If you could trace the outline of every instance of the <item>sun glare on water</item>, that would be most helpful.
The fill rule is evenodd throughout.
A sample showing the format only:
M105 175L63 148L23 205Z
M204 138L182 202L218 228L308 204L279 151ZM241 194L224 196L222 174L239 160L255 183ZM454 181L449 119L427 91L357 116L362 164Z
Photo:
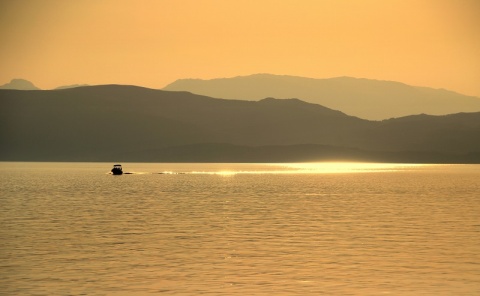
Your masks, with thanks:
M406 170L410 169L419 168L425 166L421 164L406 164L384 163L370 163L348 162L321 162L317 163L301 163L283 164L284 167L291 169L296 173L349 173L372 172L381 172Z
M370 163L348 162L317 162L315 163L282 163L258 164L248 167L239 167L235 169L222 169L210 171L194 171L189 173L194 174L210 174L228 177L240 174L311 174L358 173L381 172L392 172L419 169L428 166L421 164L403 164L381 163Z

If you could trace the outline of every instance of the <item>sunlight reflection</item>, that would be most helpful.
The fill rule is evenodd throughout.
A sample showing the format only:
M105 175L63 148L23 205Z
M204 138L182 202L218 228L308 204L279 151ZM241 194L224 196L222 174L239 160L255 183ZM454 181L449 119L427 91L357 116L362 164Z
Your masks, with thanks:
M217 175L226 176L224 177L232 176L238 173L239 172L231 171L219 171L221 172L216 172Z
M223 176L233 176L239 174L323 174L346 173L358 173L381 172L392 172L418 170L433 165L419 164L380 163L339 162L319 162L315 163L283 163L257 164L247 169L244 168L213 171L193 171L189 174L207 174Z
M295 170L295 173L347 173L370 172L375 172L402 171L426 166L422 164L410 164L388 163L368 163L346 162L320 162L318 163L299 163L283 164L284 167L289 168Z

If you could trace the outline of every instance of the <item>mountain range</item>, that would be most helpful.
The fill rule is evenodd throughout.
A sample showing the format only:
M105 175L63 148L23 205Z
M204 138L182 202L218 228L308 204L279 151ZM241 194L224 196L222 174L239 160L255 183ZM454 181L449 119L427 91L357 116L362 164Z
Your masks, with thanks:
M6 89L25 90L41 90L31 82L27 80L23 79L12 79L10 82L2 85L0 85L0 89ZM68 85L60 86L54 89L62 89L73 88L77 87L88 86L87 84L74 84L72 85Z
M324 79L317 79L283 75L256 74L254 75L206 80L198 79L180 79L166 86L162 90L173 91L186 91L197 94L217 98L258 101L270 97L281 99L287 99L296 98L308 102L321 105L335 110L339 110L347 114L370 120L380 120L417 114L444 115L463 112L480 112L480 97L468 96L446 90L412 86L397 82L343 77ZM0 89L39 90L33 83L23 79L14 79L9 83L0 85ZM88 86L87 84L75 84L56 87L55 90Z
M0 89L7 89L26 90L40 90L40 88L36 87L33 83L27 80L23 79L12 79L10 82L2 85L0 85Z
M265 162L335 160L354 160L412 162L441 162L480 163L480 112L452 114L443 116L417 115L380 121L371 121L348 115L342 112L296 99L280 99L268 98L258 101L218 99L186 92L155 90L133 86L113 85L103 85L54 90L0 90L0 161L137 161L160 162L176 161L217 162Z
M318 104L362 118L372 120L380 120L417 114L443 115L461 112L480 112L480 98L460 94L446 90L412 86L397 82L342 77L326 79L317 79L283 75L257 74L255 75L207 80L195 79L180 79L166 86L163 90L176 91L188 91L193 93L212 97L229 99L252 100L258 101L267 97L282 99L297 98L307 102Z

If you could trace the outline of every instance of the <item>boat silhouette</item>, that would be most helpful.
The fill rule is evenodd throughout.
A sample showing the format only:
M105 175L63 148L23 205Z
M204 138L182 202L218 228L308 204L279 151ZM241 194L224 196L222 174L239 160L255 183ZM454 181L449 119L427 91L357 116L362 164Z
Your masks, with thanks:
M122 175L123 173L122 166L119 164L114 164L113 169L112 167L111 173L114 175Z

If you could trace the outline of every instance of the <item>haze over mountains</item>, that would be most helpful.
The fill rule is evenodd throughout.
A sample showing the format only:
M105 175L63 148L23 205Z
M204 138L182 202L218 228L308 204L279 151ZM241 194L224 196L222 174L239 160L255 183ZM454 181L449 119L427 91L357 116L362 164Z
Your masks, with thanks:
M0 89L5 89L24 90L40 90L40 88L36 87L33 83L27 80L23 79L12 79L11 82L1 85L0 84ZM75 84L71 85L68 85L60 86L54 89L62 89L73 88L77 87L88 86L87 84Z
M402 162L480 162L480 112L437 116L419 115L381 121L370 121L351 116L322 106L301 101L297 99L277 99L269 98L258 101L248 101L219 99L183 92L162 91L132 86L104 85L55 90L0 90L0 160L49 161L184 161L246 162L341 160L395 161Z
M326 79L317 79L282 75L260 74L254 75L206 80L198 79L180 79L166 86L162 90L177 91L184 91L216 98L258 101L270 97L281 99L287 99L296 98L308 102L321 105L335 110L339 110L347 114L369 120L380 120L419 114L444 115L462 112L480 112L480 98L461 94L446 90L423 87L410 86L399 82L362 79L347 77L342 77ZM39 90L33 83L23 79L13 79L11 82L0 86L0 89ZM54 89L64 89L88 86L87 84L75 84L71 85L60 86Z
M339 110L347 114L370 120L379 120L416 114L442 115L463 112L480 112L480 98L468 96L445 90L411 86L397 82L342 77L326 79L317 79L266 74L257 74L255 75L207 80L195 79L180 79L166 86L163 90L180 91L185 91L217 98L248 100L260 100L268 97L272 97L280 99L297 98L304 101L322 105L332 109Z
M23 79L12 79L11 82L1 85L0 84L0 89L7 89L26 90L41 90L37 87L31 82L27 80Z

